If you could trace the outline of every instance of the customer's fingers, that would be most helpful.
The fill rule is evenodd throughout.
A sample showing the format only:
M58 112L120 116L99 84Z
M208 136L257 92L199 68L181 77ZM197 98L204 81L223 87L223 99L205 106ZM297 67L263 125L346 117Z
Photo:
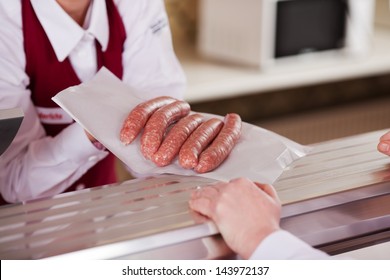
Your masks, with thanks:
M189 206L192 210L201 214L205 216L210 217L212 216L211 211L211 203L210 199L202 197L198 198L189 200Z
M258 187L270 196L276 200L279 200L279 198L275 189L272 185L267 184L263 184L256 182L254 182Z
M390 155L390 140L386 141L385 140L381 140L378 145L377 147L378 151L383 153L387 155Z
M191 209L204 215L211 218L213 217L215 201L217 200L219 194L219 190L218 189L223 185L216 184L218 185L209 185L198 189L191 194L191 198L189 201L189 205Z
M191 198L193 198L193 199L207 196L211 198L218 194L218 192L219 184L215 185L208 185L201 187L197 187L196 190L191 193Z
M380 137L380 141L390 141L390 132L387 132L387 133L383 135Z

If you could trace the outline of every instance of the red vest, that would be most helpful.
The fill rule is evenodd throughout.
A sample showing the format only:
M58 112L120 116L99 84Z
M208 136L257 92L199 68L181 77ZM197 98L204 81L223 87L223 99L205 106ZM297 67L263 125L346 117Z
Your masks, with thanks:
M26 72L30 79L29 89L31 90L31 97L35 106L48 108L59 107L50 99L59 92L71 86L80 84L80 81L67 57L63 62L59 62L47 36L36 15L29 0L22 0L22 16L23 26L24 46L26 57ZM122 59L123 48L126 35L124 26L120 16L112 0L107 0L106 2L109 25L109 41L107 49L104 53L99 43L95 39L97 52L97 64L99 70L103 65L121 79L123 74ZM82 184L87 187L97 186L116 182L115 168L115 157L110 153L108 156L99 162L93 167L66 191L74 190L77 185ZM43 124L45 130L48 136L55 136L69 124ZM50 174L45 174L42 176L50 176Z

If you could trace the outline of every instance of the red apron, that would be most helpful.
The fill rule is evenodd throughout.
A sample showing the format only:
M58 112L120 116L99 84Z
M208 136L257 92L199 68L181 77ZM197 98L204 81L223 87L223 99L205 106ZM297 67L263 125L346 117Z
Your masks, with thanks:
M59 107L50 99L59 92L71 86L81 84L68 58L61 62L58 61L54 51L47 36L36 15L29 0L22 0L22 18L23 24L24 46L26 57L26 72L30 79L29 89L31 90L31 97L34 105L41 107L48 108ZM109 25L109 41L107 49L104 53L99 43L95 39L97 52L97 64L99 70L103 65L121 79L123 74L122 59L123 46L126 36L124 25L118 12L112 0L107 0L106 2ZM73 191L77 185L82 184L86 187L92 187L116 182L115 166L115 157L110 153L107 157L100 161L85 174L66 191ZM69 124L42 124L48 136L55 136Z

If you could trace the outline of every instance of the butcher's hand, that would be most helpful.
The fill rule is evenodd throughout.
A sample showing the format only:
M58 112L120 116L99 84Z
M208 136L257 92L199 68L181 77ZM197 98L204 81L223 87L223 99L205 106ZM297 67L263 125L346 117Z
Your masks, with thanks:
M105 150L105 147L96 139L89 133L85 130L84 130L86 134L86 135L93 145L99 150Z
M84 130L88 138L92 143L97 141L92 135L85 130Z
M220 183L213 185L206 186L193 192L189 204L191 209L209 218L214 221L228 246L244 259L248 259L264 238L275 231L280 229L280 220L281 204L274 188L270 185L256 183L244 178L238 178L226 183Z
M390 131L380 137L379 142L377 147L378 151L382 152L382 153L387 155L390 156Z

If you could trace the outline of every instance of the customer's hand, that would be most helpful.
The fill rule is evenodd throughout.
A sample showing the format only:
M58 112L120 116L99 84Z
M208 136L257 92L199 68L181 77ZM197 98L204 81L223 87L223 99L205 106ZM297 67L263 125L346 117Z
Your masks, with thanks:
M388 132L382 136L379 141L379 143L377 147L378 151L379 151L385 154L390 156L390 132Z
M248 259L263 239L273 232L280 229L279 224L280 220L281 204L274 188L270 185L255 183L245 178L233 179L228 183L219 183L215 185L210 185L203 188L192 193L189 203L191 209L208 217L214 221L223 237L229 247L243 258Z

